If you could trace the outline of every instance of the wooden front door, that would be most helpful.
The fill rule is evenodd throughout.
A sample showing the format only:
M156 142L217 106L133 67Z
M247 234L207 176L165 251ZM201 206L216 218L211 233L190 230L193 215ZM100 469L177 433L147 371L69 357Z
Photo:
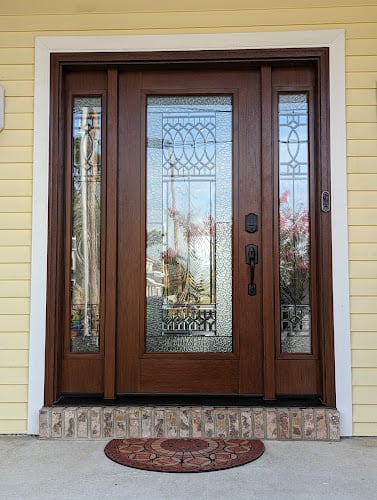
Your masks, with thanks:
M87 54L88 69L83 69L73 56L56 56L54 63L57 84L51 111L59 123L52 137L49 276L47 362L46 395L47 404L66 394L100 395L106 399L133 394L169 394L246 395L273 399L280 397L319 397L328 404L334 404L331 298L331 268L327 142L326 51L320 50L305 57L280 53L266 58L241 51L216 60L211 53L194 54L202 61L191 62L194 55L164 55L170 64L161 65L154 54L148 66L143 55L126 62L103 55L101 63Z
M245 231L245 215L249 213L261 214L261 133L260 78L259 71L223 71L166 71L122 72L119 77L119 115L120 130L119 141L118 283L117 338L117 393L263 394L263 347L261 266L256 255L261 249L261 233L258 229L252 234ZM255 254L254 261L248 265L245 260L245 247L253 243ZM250 296L247 289L251 279L250 267L254 266L255 291Z

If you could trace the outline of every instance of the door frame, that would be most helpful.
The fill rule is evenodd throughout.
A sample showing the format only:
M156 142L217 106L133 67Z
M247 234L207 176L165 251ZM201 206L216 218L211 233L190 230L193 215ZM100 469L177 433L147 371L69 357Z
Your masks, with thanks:
M131 181L132 186L124 204L139 207L145 188L140 185L145 174L139 154L142 149L138 128L145 129L137 119L141 111L137 96L144 77L148 91L154 93L153 81L165 78L162 93L178 78L181 82L177 88L186 91L188 75L207 77L206 94L213 85L218 89L219 74L207 73L210 69L220 72L224 80L224 88L239 88L228 71L236 71L243 83L239 89L239 97L253 88L264 116L257 141L250 151L255 158L260 186L255 187L261 197L261 208L253 207L261 216L260 253L262 281L261 292L250 304L249 315L260 301L258 318L263 325L260 341L249 353L245 347L238 355L219 353L217 362L209 353L207 363L209 372L223 356L230 372L224 379L224 394L233 393L237 369L235 359L240 359L240 394L262 394L265 400L275 400L278 396L296 398L319 394L325 406L332 407L336 405L334 375L331 257L331 218L329 213L319 210L320 191L331 192L328 148L329 144L328 48L289 49L159 52L150 52L55 54L51 56L51 119L49 227L47 290L48 297L46 341L46 373L54 374L45 378L45 404L51 405L67 394L101 394L105 400L114 400L118 394L150 391L138 386L143 376L150 381L156 377L150 370L164 354L143 355L135 346L139 344L139 332L143 331L141 301L129 291L122 297L122 289L116 282L135 265L125 258L117 259L123 252L118 246L118 238L127 242L139 258L144 252L143 238L136 228L134 234L116 227L109 229L109 224L122 223L124 208L120 193L126 192ZM311 309L317 313L312 316L312 353L280 353L280 331L277 248L278 234L278 209L274 201L278 199L277 96L282 91L311 91L310 120L310 218L312 246ZM105 117L108 105L113 111L103 121L102 199L104 208L101 212L101 250L101 350L95 354L72 354L66 351L68 345L66 316L69 308L71 209L70 200L71 116L71 96L93 94L103 95ZM129 159L126 165L140 165L136 173L128 172L126 185L117 185L123 178L120 171L121 156ZM123 314L115 314L117 301L133 303L124 324ZM247 202L247 190L242 182L246 204L241 213L234 212L235 227L253 205ZM246 374L257 351L262 364L253 377ZM252 318L237 314L233 303L235 331L242 316L244 335ZM250 239L241 231L245 241L236 252L236 262L244 262L244 247ZM129 149L122 140L110 140L125 132L134 146ZM138 283L138 297L145 293L143 281L139 281L137 273L129 279ZM242 172L250 171L254 160L245 156ZM179 369L171 354L166 362L170 370ZM187 373L182 382L187 394L198 390L184 386L190 378ZM253 378L259 390L246 390ZM168 384L161 381L161 392L169 393ZM128 111L117 119L117 106ZM236 282L243 270L234 274L234 294L237 287ZM135 207L133 217L146 219ZM255 124L251 127L259 129L260 117L254 116ZM123 102L128 92L134 93L129 102ZM249 126L239 124L240 136ZM244 113L252 119L254 106ZM122 353L129 351L127 362L122 361ZM116 372L117 361L126 368ZM189 364L190 355L184 354L185 364ZM118 331L131 333L118 338ZM245 138L238 154L248 142ZM246 74L251 79L246 86ZM251 364L258 365L257 358Z
M348 282L347 230L346 201L344 82L344 30L325 31L248 34L196 35L162 35L106 37L41 37L36 40L35 116L34 141L33 243L31 329L29 375L29 433L36 433L38 412L43 403L45 332L45 318L47 235L48 168L49 92L50 56L54 52L83 52L102 51L121 52L175 50L186 48L195 50L208 49L267 48L272 46L287 47L330 47L330 105L332 118L330 128L332 185L338 188L332 192L332 222L333 226L332 245L333 254L337 256L333 266L335 343L337 395L337 405L342 414L342 435L350 435L352 420L351 403ZM47 370L46 377L51 377L52 373Z

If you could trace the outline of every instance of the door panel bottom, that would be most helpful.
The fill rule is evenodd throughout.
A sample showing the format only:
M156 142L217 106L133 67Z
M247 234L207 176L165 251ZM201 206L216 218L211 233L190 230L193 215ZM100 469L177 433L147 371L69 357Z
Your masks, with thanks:
M233 393L237 394L239 392L238 381L238 362L231 360L218 360L207 363L203 362L202 364L195 363L177 359L179 360L165 360L162 368L160 360L155 361L151 360L147 363L141 362L140 379L142 388L144 393L184 393L193 394L203 392L203 386L205 381L206 393ZM174 384L174 390L172 390L172 382L179 377L180 384Z

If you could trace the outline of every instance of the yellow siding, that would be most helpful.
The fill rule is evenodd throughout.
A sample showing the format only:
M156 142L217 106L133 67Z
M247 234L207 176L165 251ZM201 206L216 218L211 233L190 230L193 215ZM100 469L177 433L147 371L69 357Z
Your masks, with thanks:
M27 197L7 197L5 196L0 198L0 211L4 213L15 213L19 212L24 213L30 213L32 199ZM29 165L24 168L21 167L16 169L14 176L24 177L31 176L31 169ZM0 180L1 178L2 169L0 169ZM4 169L4 177L5 175L5 167Z
M355 141L350 139L347 143L347 150L348 156L353 156L362 157L364 156L369 157L373 157L377 156L377 143L373 140L361 140Z
M8 113L33 113L33 97L7 97L5 104L5 109L6 119ZM5 124L6 127L6 121Z
M28 311L24 312L23 311L18 314L14 315L4 314L1 315L0 333L5 332L20 332L29 331L29 317L27 312Z
M33 140L32 130L10 130L6 129L0 136L0 147L4 145L5 146L15 146L17 147L32 146Z
M350 292L352 296L361 296L365 295L370 296L377 296L377 279L372 278L367 280L359 279L353 279L351 283ZM376 337L377 340L377 334Z
M124 12L124 0L108 0L105 5L99 0L93 0L89 3L80 3L75 0L67 0L58 3L52 2L46 3L45 0L34 0L31 4L24 1L15 2L11 0L2 0L2 6L1 11L5 14L34 14L59 13L120 12ZM250 0L235 0L230 4L228 0L183 0L178 3L174 0L164 0L158 3L158 11L181 11L190 10L197 11L214 9L228 11L234 9L242 10L250 8ZM299 3L297 0L285 0L284 4L279 0L270 0L267 2L263 0L253 0L252 4L254 9L263 9L268 8L275 9L283 6L287 9L297 8L297 6L308 5L319 7L337 6L342 7L355 5L355 0L316 0L315 2L305 0ZM127 10L130 12L152 12L157 10L155 0L127 0ZM375 0L363 0L360 5L375 5Z
M377 116L376 110L375 106L347 106L347 119L348 123L371 123L375 124ZM368 74L367 72L363 74Z
M9 147L1 147L1 157L2 161L10 164L14 162L19 163L27 162L32 163L32 147L19 147L11 146Z
M350 278L373 278L377 277L377 263L374 261L350 261ZM365 234L365 232L360 232L361 234Z
M23 280L30 279L30 264L18 264L0 263L0 280ZM2 326L0 323L0 331Z
M27 402L27 385L17 385L11 384L13 385L0 385L0 402L7 402L11 403L16 402Z
M377 71L373 71L369 73L348 73L346 80L346 88L358 88L360 89L367 88L365 89L372 88L375 83L377 79Z
M363 386L365 387L354 387L353 394L353 399L355 404L359 404L366 405L371 404L376 405L377 403L377 387L367 387Z
M21 314L29 314L29 299L9 297L5 298L0 298L0 314L12 314L16 315ZM2 358L2 353L0 353L0 361Z
M347 136L349 140L373 140L376 135L376 130L377 124L372 125L366 122L367 123L350 123L347 128ZM376 79L377 82L377 76Z
M10 80L13 81L19 81L28 80L32 81L34 77L34 69L33 65L24 65L20 66L14 65L5 65L5 64L0 67L0 77L2 81ZM2 34L0 32L0 43L5 44L5 40L2 38L6 37L9 42L8 35ZM18 38L17 36L13 43L15 43ZM27 43L29 44L33 40L29 40Z
M351 72L370 72L375 71L377 60L377 56L372 56L368 55L364 56L357 55L359 56L349 56L346 60L346 71Z
M377 149L377 113L376 98L377 28L375 24L374 33L369 40L367 32L364 38L359 34L347 42L347 60L346 65L347 107L348 167L349 235L351 314L351 330L353 378L353 409L354 431L355 435L377 435L377 417L376 419L377 391L377 276L376 253L377 233L377 167L376 163Z
M354 349L352 353L353 366L356 367L360 368L362 367L366 368L372 366L377 366L377 350L358 350Z
M0 353L0 365L3 367L28 367L28 352L25 350L16 349L18 350L2 350Z
M0 260L3 262L7 262L14 263L21 262L30 261L30 248L26 247L22 247L16 246L14 247L10 246L8 247L0 247ZM14 214L10 214L11 217Z
M7 113L7 130L30 130L33 126L33 113Z
M3 419L1 420L0 421L0 434L26 434L27 432L27 424L25 419L13 419L11 420Z
M350 174L355 173L361 174L364 173L375 173L375 158L371 157L348 157L348 171ZM359 193L359 199L362 200L364 194L371 194L366 192L357 193L350 191L348 196L354 196ZM374 202L371 198L369 206L374 207L375 200Z
M352 337L352 348L355 350L369 349L372 350L377 349L377 337L374 332L355 332Z
M353 190L362 191L375 191L377 188L377 174L371 173L370 174L360 172L359 174L349 174L349 185L352 185ZM376 203L371 200L372 205L370 205L370 208L375 207ZM360 164L361 169L363 164ZM359 193L363 195L365 193Z
M356 208L349 212L349 225L374 225L377 220L377 209L360 209Z
M15 350L17 349L28 350L29 344L29 337L28 332L14 332L10 333L6 332L2 332L0 335L0 349L5 350Z
M0 380L2 383L2 385L20 385L27 384L28 380L28 369L25 367L10 367L12 368L4 367L0 367ZM12 333L11 335L13 335L13 331Z
M373 423L377 422L377 404L362 405L358 405L354 404L354 409L353 418L354 422L369 422Z
M377 314L360 314L351 307L351 328L353 336L356 332L363 331L368 331L375 332L376 330L377 318ZM369 351L366 351L365 354L367 355ZM371 365L374 366L376 365Z
M353 431L354 435L359 436L376 436L377 434L377 423L373 423L363 422L361 423L355 422L353 427Z
M18 403L10 402L0 402L0 414L2 417L2 419L10 419L23 420L27 418L27 403L23 403L17 402Z
M26 431L27 350L28 346L31 225L33 118L34 38L39 35L89 35L258 31L323 29L342 28L346 30L346 80L348 179L352 352L354 395L354 434L377 434L377 175L377 105L376 101L377 61L377 0L284 0L235 0L231 2L227 0L161 0L118 0L79 2L72 0L61 2L0 0L0 82L6 91L5 128L0 134L0 433Z
M12 213L14 214L6 213L2 213L0 216L0 227L7 229L26 229L31 228L31 213Z
M28 245L31 240L31 230L16 230L10 229L12 230L0 230L0 240L2 245ZM0 282L0 290L1 288L1 280ZM29 198L24 197L27 199Z
M15 197L22 196L31 197L32 193L32 183L31 179L23 180L17 178L13 180L11 179L2 180L0 184L0 197L14 196ZM11 169L13 167L12 163L5 160L5 154L3 157L4 150L9 149L2 147L1 150L1 158L3 162L4 169L5 168ZM28 164L31 168L30 160ZM1 224L1 229L5 229ZM31 228L31 224L29 227Z
M377 311L377 298L375 297L368 297L362 296L364 297L351 297L351 307L356 310L360 313L364 313L366 314L373 313Z
M350 244L350 258L353 260L377 260L377 244L370 244L364 243L362 244Z

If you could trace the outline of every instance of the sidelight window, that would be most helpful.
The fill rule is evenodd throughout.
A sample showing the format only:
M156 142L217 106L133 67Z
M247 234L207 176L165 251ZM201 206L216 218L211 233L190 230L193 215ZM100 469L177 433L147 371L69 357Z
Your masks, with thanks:
M70 351L76 353L99 352L100 318L100 275L101 189L101 97L74 97L73 102L72 169L72 208L71 223L72 240L71 255L71 297L70 320Z
M311 314L310 301L311 287L310 278L311 270L310 247L309 180L308 97L306 93L280 93L278 105L279 125L279 241L281 346L281 353L311 353Z

